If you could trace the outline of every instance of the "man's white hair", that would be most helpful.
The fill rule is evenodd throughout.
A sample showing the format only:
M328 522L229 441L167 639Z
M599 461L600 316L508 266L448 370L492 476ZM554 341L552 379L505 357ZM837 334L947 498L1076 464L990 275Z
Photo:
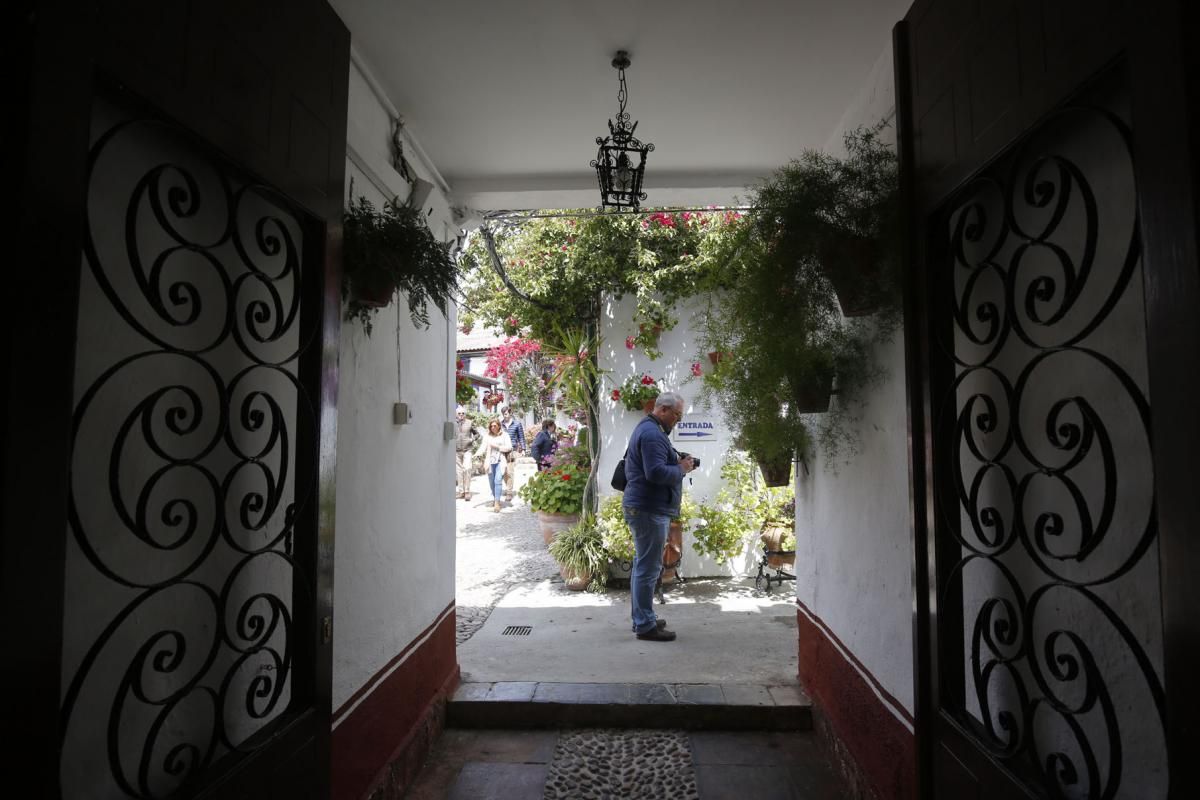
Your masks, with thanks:
M673 409L683 404L684 400L682 396L675 392L667 391L659 394L655 401L655 408L665 407Z

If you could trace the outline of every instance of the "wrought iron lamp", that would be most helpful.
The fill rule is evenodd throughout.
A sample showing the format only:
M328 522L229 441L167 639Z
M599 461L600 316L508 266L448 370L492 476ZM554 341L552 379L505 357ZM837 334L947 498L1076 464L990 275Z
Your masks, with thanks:
M642 185L647 154L654 149L654 145L649 143L644 144L634 136L638 122L630 123L630 114L626 111L627 93L625 70L631 63L628 52L623 50L617 52L611 63L619 72L619 109L615 123L610 119L608 124L610 136L595 138L599 149L596 159L591 161L591 166L595 168L601 192L602 206L607 207L636 209L647 196L642 190Z

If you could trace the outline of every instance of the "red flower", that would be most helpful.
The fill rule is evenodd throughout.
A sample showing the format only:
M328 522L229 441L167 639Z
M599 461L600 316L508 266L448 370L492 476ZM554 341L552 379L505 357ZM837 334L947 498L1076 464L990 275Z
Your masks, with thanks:
M620 400L621 394L618 389L614 389L611 394L611 399L615 402Z
M569 481L572 477L568 474L564 473L561 477L563 481Z
M635 348L635 337L631 336L627 336L625 340L625 344L626 348L631 350Z
M653 378L648 375L643 375L641 379L641 384L646 385L653 385L655 382Z
M697 377L702 375L702 371L701 366L699 362L696 362L691 365L691 371L692 375Z

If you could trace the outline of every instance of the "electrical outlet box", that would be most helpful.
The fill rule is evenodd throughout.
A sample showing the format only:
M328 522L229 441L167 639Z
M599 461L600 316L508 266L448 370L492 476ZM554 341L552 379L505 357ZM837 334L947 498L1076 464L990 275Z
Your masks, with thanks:
M402 402L398 402L393 405L393 425L403 425L408 423L411 419L408 404Z
M444 441L451 441L455 439L456 435L456 423L452 421L445 421L443 429L443 437Z

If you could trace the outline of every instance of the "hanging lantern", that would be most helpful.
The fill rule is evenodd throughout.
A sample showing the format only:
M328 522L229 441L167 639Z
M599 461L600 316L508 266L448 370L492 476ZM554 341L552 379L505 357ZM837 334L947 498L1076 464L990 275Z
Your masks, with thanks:
M642 185L647 154L654 149L654 145L649 143L644 144L634 136L638 122L630 123L630 114L626 111L627 93L625 70L631 63L628 52L622 50L617 52L611 65L619 71L619 108L615 124L612 119L608 121L609 137L597 137L596 142L599 147L597 157L590 163L596 170L601 193L602 206L607 207L636 209L647 196L642 190Z

